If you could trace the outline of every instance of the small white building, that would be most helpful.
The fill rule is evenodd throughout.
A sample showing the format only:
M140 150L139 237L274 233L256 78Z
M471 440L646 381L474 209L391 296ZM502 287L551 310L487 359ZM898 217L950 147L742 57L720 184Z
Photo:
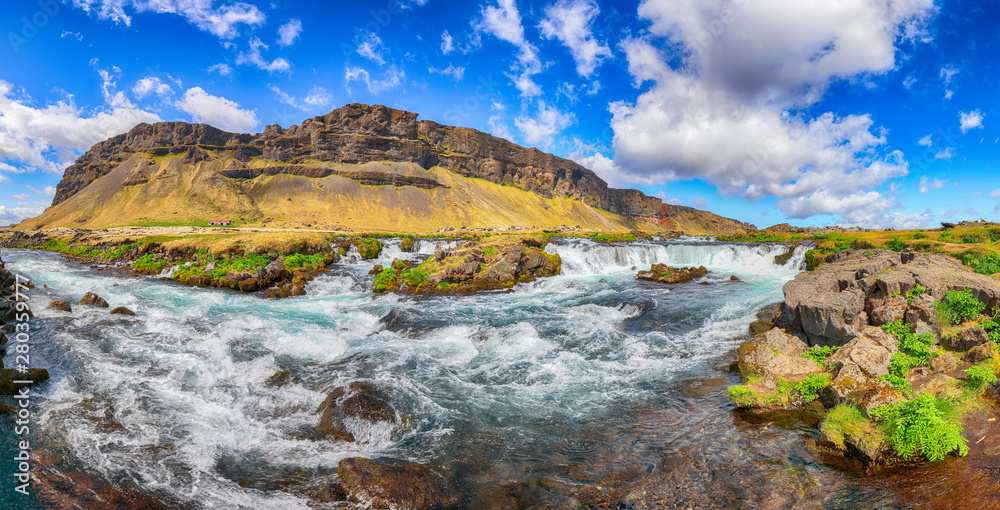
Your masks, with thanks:
M231 220L227 219L214 219L209 222L210 227L211 226L227 226L231 225Z

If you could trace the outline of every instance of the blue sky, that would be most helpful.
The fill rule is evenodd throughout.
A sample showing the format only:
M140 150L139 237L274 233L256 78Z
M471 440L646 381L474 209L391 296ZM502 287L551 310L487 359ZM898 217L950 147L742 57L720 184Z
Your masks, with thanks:
M0 225L36 215L46 208L65 167L93 144L142 122L182 120L208 123L230 131L259 132L268 124L292 125L351 102L382 104L421 113L421 118L478 129L579 161L617 187L635 187L671 202L703 208L764 227L785 221L800 226L835 224L904 228L933 227L940 222L983 218L1000 222L1000 131L995 127L1000 6L928 0L657 0L604 2L593 0L380 0L353 2L166 0L34 0L3 3L0 14Z

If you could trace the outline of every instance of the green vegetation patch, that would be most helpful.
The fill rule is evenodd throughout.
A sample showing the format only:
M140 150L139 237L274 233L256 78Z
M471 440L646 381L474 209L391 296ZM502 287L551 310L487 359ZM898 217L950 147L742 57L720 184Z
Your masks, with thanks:
M837 351L841 346L825 346L821 347L813 346L800 356L804 358L810 359L821 365L824 365L828 357Z
M976 365L965 370L967 377L965 384L968 389L974 392L977 392L996 381L998 377L993 367L986 365Z
M886 443L885 433L877 426L860 410L852 405L846 404L840 404L831 410L820 425L820 430L824 437L840 448L845 450L848 440L871 458L876 458Z
M966 439L961 436L961 417L962 413L954 403L928 395L922 395L911 401L906 401L879 407L872 410L871 415L881 424L889 443L901 458L908 461L920 455L930 461L941 460L955 450L962 456L967 455L969 450Z
M158 258L153 254L147 254L142 256L133 263L132 267L135 271L148 274L159 274L169 263L168 261Z
M284 264L287 270L292 271L305 268L312 268L317 269L326 267L327 256L323 253L320 253L312 255L308 255L297 253L284 257Z
M993 252L984 254L968 253L962 257L963 264L969 267L976 273L987 275L992 275L1000 272L1000 254Z
M975 298L969 290L965 289L960 291L954 290L946 292L944 299L939 302L938 313L942 315L946 322L952 324L960 324L979 317L985 309L986 305Z

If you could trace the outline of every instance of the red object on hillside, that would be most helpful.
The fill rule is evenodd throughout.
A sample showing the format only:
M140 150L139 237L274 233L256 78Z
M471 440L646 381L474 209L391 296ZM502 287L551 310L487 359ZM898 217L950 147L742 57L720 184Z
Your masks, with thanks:
M209 222L210 227L211 226L227 226L231 225L231 220L227 219L214 219Z

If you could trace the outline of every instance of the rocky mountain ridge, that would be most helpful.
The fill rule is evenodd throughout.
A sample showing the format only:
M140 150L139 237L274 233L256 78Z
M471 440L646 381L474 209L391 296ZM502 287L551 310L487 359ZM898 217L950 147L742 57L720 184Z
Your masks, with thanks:
M209 159L222 164L216 172L227 179L247 180L270 175L291 175L315 178L342 176L367 185L413 186L425 189L445 188L449 186L426 171L440 166L462 177L476 178L549 197L572 198L592 207L665 228L685 230L689 222L704 223L704 231L721 233L757 230L751 225L688 207L666 204L637 190L609 188L596 174L576 163L533 148L529 149L473 129L447 126L425 120L417 120L418 114L375 105L351 104L285 129L273 124L257 135L229 133L207 125L172 122L136 125L129 132L101 142L68 167L54 197L53 206L63 203L138 154L150 158L183 155L183 165L196 165ZM147 183L151 173L139 167L124 180L122 186L137 186Z

